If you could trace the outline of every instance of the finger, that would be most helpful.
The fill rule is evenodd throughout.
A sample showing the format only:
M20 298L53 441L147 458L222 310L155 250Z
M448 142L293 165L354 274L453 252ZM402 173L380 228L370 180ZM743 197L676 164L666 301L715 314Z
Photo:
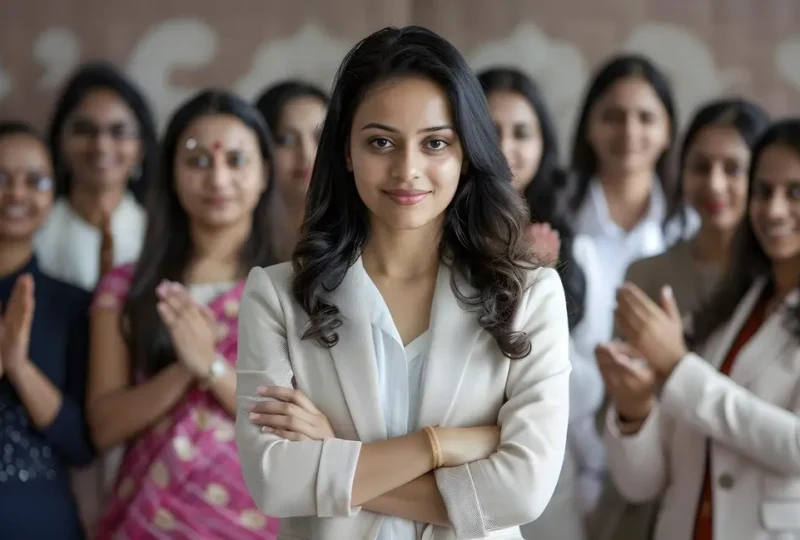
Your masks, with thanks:
M265 433L269 433L287 440L296 441L306 441L311 439L303 434L290 431L282 430L275 430L271 428L263 427L260 429Z
M664 311L671 319L681 321L681 316L680 312L672 289L668 284L661 289L661 306Z
M163 301L157 302L157 311L163 323L169 328L174 327L177 323L179 319L179 315L171 305Z
M273 400L267 401L260 401L250 407L251 413L256 414L278 415L292 417L296 417L308 423L313 424L314 415L294 403L289 401Z
M197 304L197 306L201 315L206 322L211 325L216 325L216 317L213 311L207 305L201 304Z
M180 319L181 318L189 314L188 312L192 307L190 299L185 295L183 293L182 287L176 287L171 283L167 285L167 291L163 295L161 299L162 301L170 306Z
M658 305L643 291L633 283L627 282L622 285L621 290L627 301L630 306L645 318L651 314L658 314L662 311Z
M250 413L249 418L251 423L258 426L270 428L274 430L280 430L289 431L302 434L312 439L315 439L314 434L315 431L314 426L296 417L280 415L270 415Z
M312 414L322 414L319 410L307 397L303 392L297 389L277 386L272 386L268 387L262 387L258 389L258 395L265 397L271 397L283 401L292 402L308 412Z
M33 277L29 274L24 274L17 279L12 289L4 319L8 326L13 326L15 331L24 328L32 322L34 303L33 290L34 286Z

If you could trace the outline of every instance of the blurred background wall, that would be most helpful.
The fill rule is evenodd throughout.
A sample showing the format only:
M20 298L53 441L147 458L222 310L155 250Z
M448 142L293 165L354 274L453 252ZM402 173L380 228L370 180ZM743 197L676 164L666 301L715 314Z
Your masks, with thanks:
M610 54L624 49L647 53L671 75L683 119L698 102L723 92L755 97L778 115L800 111L800 0L137 0L0 0L0 117L22 117L43 126L48 116L55 91L74 67L82 61L101 58L120 64L146 90L160 122L177 103L204 85L231 87L250 99L267 84L287 76L297 76L328 86L340 59L357 40L385 25L421 24L439 32L458 46L476 69L496 63L520 66L539 81L557 117L564 141L568 139L584 85L593 68Z

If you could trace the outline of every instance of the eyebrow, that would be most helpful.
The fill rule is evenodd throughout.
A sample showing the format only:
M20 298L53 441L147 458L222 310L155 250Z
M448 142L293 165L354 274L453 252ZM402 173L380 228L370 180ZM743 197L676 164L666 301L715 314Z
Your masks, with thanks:
M362 127L362 131L369 129L378 129L390 132L397 133L400 131L395 128L381 123L371 122ZM449 124L445 124L441 125L435 126L425 128L418 130L418 133L428 133L446 130L454 130L453 126Z

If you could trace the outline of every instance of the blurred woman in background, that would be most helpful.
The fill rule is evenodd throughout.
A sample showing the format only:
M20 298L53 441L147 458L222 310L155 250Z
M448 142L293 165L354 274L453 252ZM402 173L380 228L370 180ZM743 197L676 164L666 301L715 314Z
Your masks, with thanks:
M480 73L479 78L487 98L491 115L499 136L502 150L511 168L514 185L527 201L533 223L529 226L528 231L538 258L558 270L565 290L570 328L574 328L581 320L585 287L584 273L572 257L572 233L559 209L559 195L564 186L564 175L558 168L558 143L554 122L537 85L525 74L513 68L493 68ZM557 538L564 540L584 538L584 524L576 489L578 471L581 467L575 463L573 450L568 443L563 470L553 498L542 516L534 522L521 528L525 538ZM579 396L581 372L573 367L570 380L574 386L571 397ZM580 407L576 404L570 406L570 414L581 413Z
M123 443L128 446L111 498L99 526L98 539L172 536L224 539L273 539L277 533L277 521L265 517L253 505L242 478L233 432L236 410L234 369L238 340L238 304L249 268L274 264L269 207L273 174L272 142L263 119L254 107L227 92L204 91L186 102L172 115L164 139L160 181L154 185L144 251L135 265L124 265L109 272L97 288L92 316L88 416L95 444L104 449Z
M279 261L289 260L296 244L305 211L306 197L317 151L317 145L329 102L329 98L323 90L302 81L291 80L278 83L266 90L255 102L264 117L276 144L275 161L277 196L273 198L276 221L283 221L276 228L275 242Z
M66 84L56 104L49 131L49 141L55 167L57 198L50 218L37 236L36 247L43 268L57 277L90 291L94 289L101 275L101 246L105 234L109 255L105 265L128 263L137 260L142 246L146 223L145 211L141 205L147 184L156 171L158 147L154 123L146 101L135 85L113 67L102 62L82 66Z

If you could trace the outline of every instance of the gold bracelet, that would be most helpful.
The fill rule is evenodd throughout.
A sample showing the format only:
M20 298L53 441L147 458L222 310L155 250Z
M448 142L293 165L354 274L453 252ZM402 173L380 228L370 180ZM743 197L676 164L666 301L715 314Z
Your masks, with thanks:
M443 464L443 458L441 449L438 438L435 432L433 427L427 426L423 428L428 438L431 447L434 463L433 469L441 468Z

